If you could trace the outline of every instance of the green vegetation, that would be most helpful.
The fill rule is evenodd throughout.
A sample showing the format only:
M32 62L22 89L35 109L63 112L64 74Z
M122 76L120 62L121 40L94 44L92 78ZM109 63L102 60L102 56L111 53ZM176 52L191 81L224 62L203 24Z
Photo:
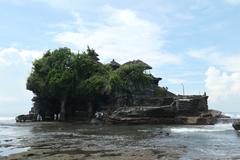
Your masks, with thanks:
M98 54L94 50L88 47L86 51L82 53L74 53L68 48L60 48L53 51L47 51L42 58L34 61L32 71L27 81L27 89L33 92L35 95L33 99L35 109L44 116L44 114L53 117L53 114L61 113L61 119L64 120L74 117L77 111L84 111L88 112L90 116L98 110L102 106L106 104L114 104L116 100L116 95L120 94L131 94L132 90L144 88L146 86L155 78L152 75L144 73L145 66L141 64L131 64L131 63L122 65L118 68L114 68L107 64L103 64L99 62Z

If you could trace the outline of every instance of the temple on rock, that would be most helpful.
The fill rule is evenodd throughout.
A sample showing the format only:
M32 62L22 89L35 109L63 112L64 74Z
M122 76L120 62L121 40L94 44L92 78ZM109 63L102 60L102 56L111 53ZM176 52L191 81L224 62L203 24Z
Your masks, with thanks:
M127 95L121 94L118 95L116 103L112 106L115 110L110 117L113 122L141 123L141 122L146 123L151 122L151 120L155 119L155 121L160 123L187 124L212 124L216 122L216 118L212 118L214 116L218 116L222 113L217 111L212 111L208 114L208 97L205 92L203 95L176 95L168 90L167 88L161 87L159 85L159 81L163 79L158 77L154 77L150 84L146 87L141 89L135 89L131 90L131 94L127 98ZM140 60L133 60L135 61L130 61L124 64L142 64L147 71L153 68L144 62ZM116 66L120 67L118 63L113 60L111 63L113 68ZM194 117L190 123L187 117ZM206 119L206 115L210 118ZM147 118L147 121L143 120Z
M114 123L142 123L185 124L214 124L216 121L216 117L219 117L221 113L216 111L208 111L208 103L207 101L208 97L206 94L202 95L177 95L169 91L167 87L160 87L159 82L163 78L155 77L148 71L152 69L152 67L146 63L140 60L135 60L127 62L121 65L113 59L108 65L114 70L116 70L122 67L133 64L134 65L140 65L144 67L143 71L151 77L151 81L147 85L138 87L132 87L135 85L130 83L127 91L119 90L120 91L115 91L113 96L106 96L98 97L93 103L89 104L82 104L89 107L79 107L79 109L75 109L73 115L72 119L77 120L88 119L94 117L95 113L98 112L104 113L105 117L105 121L108 121ZM40 114L44 115L46 120L51 120L54 114L46 110L39 110L37 102L33 107L30 112L31 117L36 117L36 115Z
M172 105L174 108L175 112L178 112L182 114L187 114L202 111L207 111L208 109L208 104L207 102L208 96L204 95L176 95L168 90L167 88L161 87L159 86L159 82L163 79L158 77L153 77L153 79L149 85L147 87L139 89L135 89L131 90L131 94L130 97L124 97L124 95L119 94L117 101L118 101L115 105L118 107L123 107L144 106L144 107L151 106L156 106L154 107L161 106ZM144 66L145 70L149 70L153 68L152 67L146 63L140 60L134 60L125 63L122 65L131 64L140 64ZM120 64L118 63L113 59L110 64L111 64L112 68L116 69L114 68L120 67ZM124 103L124 99L128 99L128 103Z

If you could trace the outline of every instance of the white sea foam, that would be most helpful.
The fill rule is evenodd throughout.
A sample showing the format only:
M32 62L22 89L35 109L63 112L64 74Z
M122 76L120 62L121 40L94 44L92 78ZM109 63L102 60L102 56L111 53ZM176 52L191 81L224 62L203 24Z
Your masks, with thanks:
M233 130L232 125L233 124L215 124L217 125L209 126L196 126L198 127L191 126L187 127L171 128L171 132L178 133L186 133L201 132L220 132L229 130Z
M240 113L225 113L223 114L232 118L240 118Z

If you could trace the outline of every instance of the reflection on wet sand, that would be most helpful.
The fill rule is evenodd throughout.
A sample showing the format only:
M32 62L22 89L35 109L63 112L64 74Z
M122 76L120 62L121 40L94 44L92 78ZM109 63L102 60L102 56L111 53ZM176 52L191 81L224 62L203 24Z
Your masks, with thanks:
M42 158L47 159L57 159L61 158L70 159L125 159L152 159L165 158L169 159L188 158L204 158L215 157L218 159L225 159L240 156L236 148L240 147L239 138L230 125L202 126L172 126L150 125L93 125L78 123L43 122L41 123L29 123L10 126L13 129L8 134L14 134L9 142L5 142L12 146L11 147L28 149L29 151L10 156L7 158L23 159L25 158L38 159ZM231 148L231 154L222 154L228 152ZM0 153L0 155L5 156L5 155Z

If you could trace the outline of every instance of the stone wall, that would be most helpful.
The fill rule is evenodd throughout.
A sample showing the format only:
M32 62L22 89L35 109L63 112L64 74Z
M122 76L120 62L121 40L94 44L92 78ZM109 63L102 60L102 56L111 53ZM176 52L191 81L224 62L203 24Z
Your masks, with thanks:
M132 107L133 106L157 106L170 105L174 100L175 99L171 97L167 97L153 96L143 96L137 95L139 96L134 96L133 101Z
M202 95L193 95L189 96L179 96L174 100L175 104L174 104L176 107L176 111L181 115L194 115L199 113L200 112L208 111L208 101L207 103L208 96Z
M137 98L135 97L134 101L134 105L128 106L122 106L117 108L114 114L119 116L130 117L164 117L185 116L198 116L202 113L208 111L208 106L207 101L208 97L203 95L195 96L196 95L192 95L190 96L178 96L174 98L168 97L146 97L142 96L142 97L138 96Z

